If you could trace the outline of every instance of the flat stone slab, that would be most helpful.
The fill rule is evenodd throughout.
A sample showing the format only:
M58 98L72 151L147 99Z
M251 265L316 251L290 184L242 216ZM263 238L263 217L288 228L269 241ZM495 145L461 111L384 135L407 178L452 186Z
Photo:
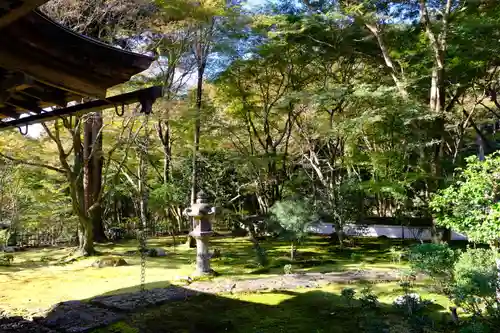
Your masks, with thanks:
M50 329L42 326L34 322L26 320L21 317L8 317L6 318L0 318L0 332L5 333L58 333Z
M152 306L164 304L171 301L177 301L186 299L199 293L192 290L188 290L184 288L177 287L171 286L173 287L159 288L148 290L143 293L139 292L135 293L117 295L107 296L99 296L92 299L91 303L108 308L115 309L121 311L130 312L139 309Z
M36 319L36 322L41 325L54 329L61 332L74 333L88 332L90 330L106 326L121 320L125 316L107 309L97 307L90 304L79 301L69 301L67 302L59 303L46 312L45 317Z
M318 273L312 273L294 274L252 279L244 280L224 280L212 282L213 281L200 281L192 283L184 288L196 291L207 293L227 293L254 292L272 290L280 290L302 288L315 288L334 283L347 283L356 281L365 280L376 282L395 281L399 280L398 272L394 271L348 271L346 272Z

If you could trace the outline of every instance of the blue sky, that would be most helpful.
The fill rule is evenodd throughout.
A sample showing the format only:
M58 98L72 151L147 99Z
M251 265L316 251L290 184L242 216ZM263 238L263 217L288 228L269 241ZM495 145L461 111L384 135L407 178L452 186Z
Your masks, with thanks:
M250 9L257 7L259 7L268 1L269 0L246 0L245 8L246 7Z

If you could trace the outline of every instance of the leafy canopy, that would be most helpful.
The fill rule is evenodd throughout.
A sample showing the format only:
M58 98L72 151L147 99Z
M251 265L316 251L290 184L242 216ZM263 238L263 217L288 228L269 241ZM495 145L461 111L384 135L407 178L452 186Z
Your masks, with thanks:
M484 161L480 161L477 157L473 156L466 159L468 165L463 169L456 169L459 173L458 177L454 184L436 194L431 201L431 208L439 225L450 228L459 232L466 234L471 241L476 242L493 244L500 236L500 183L500 155L496 153L486 157Z

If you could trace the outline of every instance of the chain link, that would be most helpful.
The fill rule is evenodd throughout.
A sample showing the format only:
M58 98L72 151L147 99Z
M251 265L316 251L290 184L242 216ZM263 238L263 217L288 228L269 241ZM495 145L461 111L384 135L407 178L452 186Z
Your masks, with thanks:
M148 189L145 183L147 178L147 155L149 147L149 114L144 114L144 131L145 133L143 145L140 149L141 156L140 177L140 194L141 198L140 213L141 218L140 225L139 243L140 259L140 288L141 292L145 291L146 268L147 244L147 213Z

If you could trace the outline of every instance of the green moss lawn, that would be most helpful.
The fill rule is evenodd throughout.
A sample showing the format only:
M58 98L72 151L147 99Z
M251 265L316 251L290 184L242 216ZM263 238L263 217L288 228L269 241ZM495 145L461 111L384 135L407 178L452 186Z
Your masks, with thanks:
M97 332L293 332L352 332L353 326L362 327L368 313L356 305L347 306L341 299L340 292L347 285L333 284L320 289L300 289L248 294L220 295L201 295L185 301L171 303L133 315L127 320ZM89 267L98 257L82 259L62 266L55 264L70 254L71 249L58 248L34 249L16 253L13 264L9 267L0 267L0 307L14 314L30 314L62 301L87 299L95 296L137 291L140 279L139 256L129 254L137 249L136 241L125 241L118 244L104 244L97 247L102 255L122 256L130 265L122 267L100 268ZM405 262L396 261L390 251L401 244L396 242L372 240L358 240L342 251L336 246L329 243L328 238L312 237L300 247L296 261L292 263L294 272L333 272L362 269L388 270L406 268ZM283 274L283 266L289 263L289 244L279 241L263 241L262 245L267 251L270 261L269 267L263 268L256 262L251 242L245 238L217 237L211 241L211 248L221 249L222 257L212 261L212 267L222 275L213 279L248 279ZM194 270L195 250L179 245L174 247L170 238L155 238L148 241L148 247L164 247L169 254L165 257L147 259L147 288L165 287L171 284L185 285L184 279ZM392 315L390 305L395 297L403 293L397 283L375 284L370 285L381 302L381 307L378 311L384 311L383 322L391 322L399 317ZM415 290L427 299L434 299L433 317L443 316L449 305L445 297L432 293L424 284L416 284ZM348 286L360 290L365 286L358 284Z

